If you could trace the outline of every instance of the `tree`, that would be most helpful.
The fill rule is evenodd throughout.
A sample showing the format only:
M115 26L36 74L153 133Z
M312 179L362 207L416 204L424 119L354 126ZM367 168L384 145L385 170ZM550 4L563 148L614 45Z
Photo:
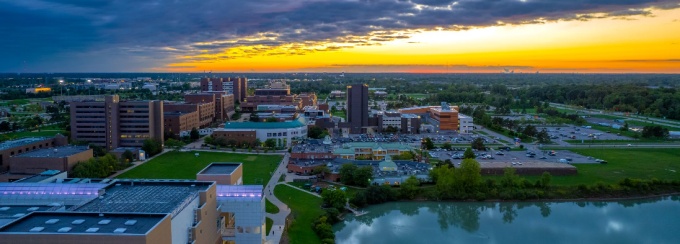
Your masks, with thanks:
M486 149L484 143L483 139L480 137L476 137L471 143L471 147L474 149L480 150L482 151Z
M322 166L318 166L313 169L312 172L313 175L323 175L330 174L331 172L331 170L325 165L320 165Z
M415 155L413 152L409 151L404 151L406 152L403 152L399 155L392 156L392 159L395 160L411 160L415 159Z
M373 168L370 166L363 166L354 172L353 181L354 179L354 185L362 187L364 187L368 186L372 177L373 172Z
M93 149L93 156L98 157L106 155L107 152L106 152L105 148L94 144L89 144L89 148ZM76 144L75 142L74 144Z
M144 150L150 157L155 155L159 153L163 150L163 145L159 140L151 139L147 139L143 141L142 150Z
M271 138L270 138L266 140L265 139L264 145L269 148L273 148L277 146L277 143L275 139Z
M268 117L270 118L266 118L265 121L266 122L278 122L278 121L277 119L273 117Z
M535 126L531 125L527 125L524 129L522 133L528 136L532 137L536 136L537 132L537 130Z
M258 115L256 114L258 113L251 113L249 120L252 122L260 122L260 119Z
M175 150L178 150L185 146L185 143L181 141L173 139L168 139L165 143L166 146Z
M471 148L467 148L465 152L464 153L463 158L466 159L475 159L476 157L476 156L472 150Z
M354 185L354 175L358 168L359 167L354 164L350 163L345 163L347 164L344 164L340 167L339 172L340 179L343 184L350 185Z
M442 146L441 148L447 150L451 150L452 148L452 144L448 142L445 142Z
M321 195L322 197L323 203L327 206L338 209L344 209L347 199L347 197L344 191L337 189L324 189Z
M133 153L129 150L125 150L122 154L120 159L121 161L121 163L128 164L134 161L134 153Z
M550 137L546 129L545 128L536 134L536 139L537 137L538 142L542 143L546 143L550 142Z
M550 186L551 178L551 174L548 172L544 172L541 177L540 181L543 188L548 189Z
M403 198L410 199L414 199L417 194L419 190L420 182L415 176L410 176L409 178L404 181L401 185L400 193L402 197Z
M439 198L444 199L450 199L454 197L453 189L455 188L455 169L446 165L441 166L443 167L437 167L432 171L434 176L432 177L435 182L435 189Z
M430 150L434 149L435 146L434 145L433 141L431 140L432 139L428 137L424 139L424 145L426 149Z
M192 141L195 141L199 139L200 138L200 134L198 130L195 127L191 129L190 133L190 137Z
M462 189L459 190L466 195L464 196L460 196L461 198L473 196L473 195L477 190L482 181L481 170L480 164L476 160L472 159L464 159L461 164L461 165L455 172L457 187Z
M308 137L316 139L321 139L323 138L324 130L321 128L317 126L311 126L308 131Z

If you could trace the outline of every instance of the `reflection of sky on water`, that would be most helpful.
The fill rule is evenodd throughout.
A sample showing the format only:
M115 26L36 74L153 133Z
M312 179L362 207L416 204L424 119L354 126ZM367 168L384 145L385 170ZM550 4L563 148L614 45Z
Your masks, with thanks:
M575 203L571 202L559 203L437 203L427 202L389 203L368 208L369 214L359 217L347 216L345 222L334 226L337 243L432 243L548 243L552 244L569 243L652 243L656 244L677 243L680 238L680 197L674 197L656 201L651 200L602 203Z

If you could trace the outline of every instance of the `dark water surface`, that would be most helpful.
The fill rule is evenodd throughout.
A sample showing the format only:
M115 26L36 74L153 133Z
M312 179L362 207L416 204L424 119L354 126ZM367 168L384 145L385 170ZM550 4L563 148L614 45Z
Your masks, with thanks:
M334 226L337 243L494 243L576 243L580 244L587 243L680 243L680 196L612 202L513 202L500 203L484 202L461 203L457 202L404 202L383 204L365 208L370 213L357 217L350 215L346 216L344 221Z

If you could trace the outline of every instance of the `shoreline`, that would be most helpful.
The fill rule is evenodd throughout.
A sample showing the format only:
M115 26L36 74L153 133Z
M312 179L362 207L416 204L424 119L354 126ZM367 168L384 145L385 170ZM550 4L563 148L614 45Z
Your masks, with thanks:
M593 202L597 201L604 202L610 202L632 200L637 200L657 198L673 196L680 196L680 192L673 193L669 193L656 195L638 196L625 197L613 198L604 198L600 197L594 198L575 198L571 199L567 198L551 199L537 199L523 200L511 199L507 200L497 199L489 199L481 201L473 200L438 200L422 199L406 200L390 201L393 202L459 202L463 203L474 202L534 202L584 202L588 201ZM367 206L378 205L380 204L373 204Z

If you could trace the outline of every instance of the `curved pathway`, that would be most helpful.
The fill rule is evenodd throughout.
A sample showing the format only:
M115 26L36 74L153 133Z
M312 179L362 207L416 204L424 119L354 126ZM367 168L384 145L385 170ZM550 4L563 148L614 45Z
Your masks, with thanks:
M286 153L283 159L272 176L268 184L264 188L266 199L268 200L279 208L279 212L275 214L266 213L266 217L273 220L273 224L271 230L267 235L266 239L266 243L271 244L276 244L280 243L281 238L282 234L285 229L286 218L291 212L287 205L281 201L273 194L275 186L279 183L278 181L281 176L285 174L287 169L286 166L288 164L289 154Z

